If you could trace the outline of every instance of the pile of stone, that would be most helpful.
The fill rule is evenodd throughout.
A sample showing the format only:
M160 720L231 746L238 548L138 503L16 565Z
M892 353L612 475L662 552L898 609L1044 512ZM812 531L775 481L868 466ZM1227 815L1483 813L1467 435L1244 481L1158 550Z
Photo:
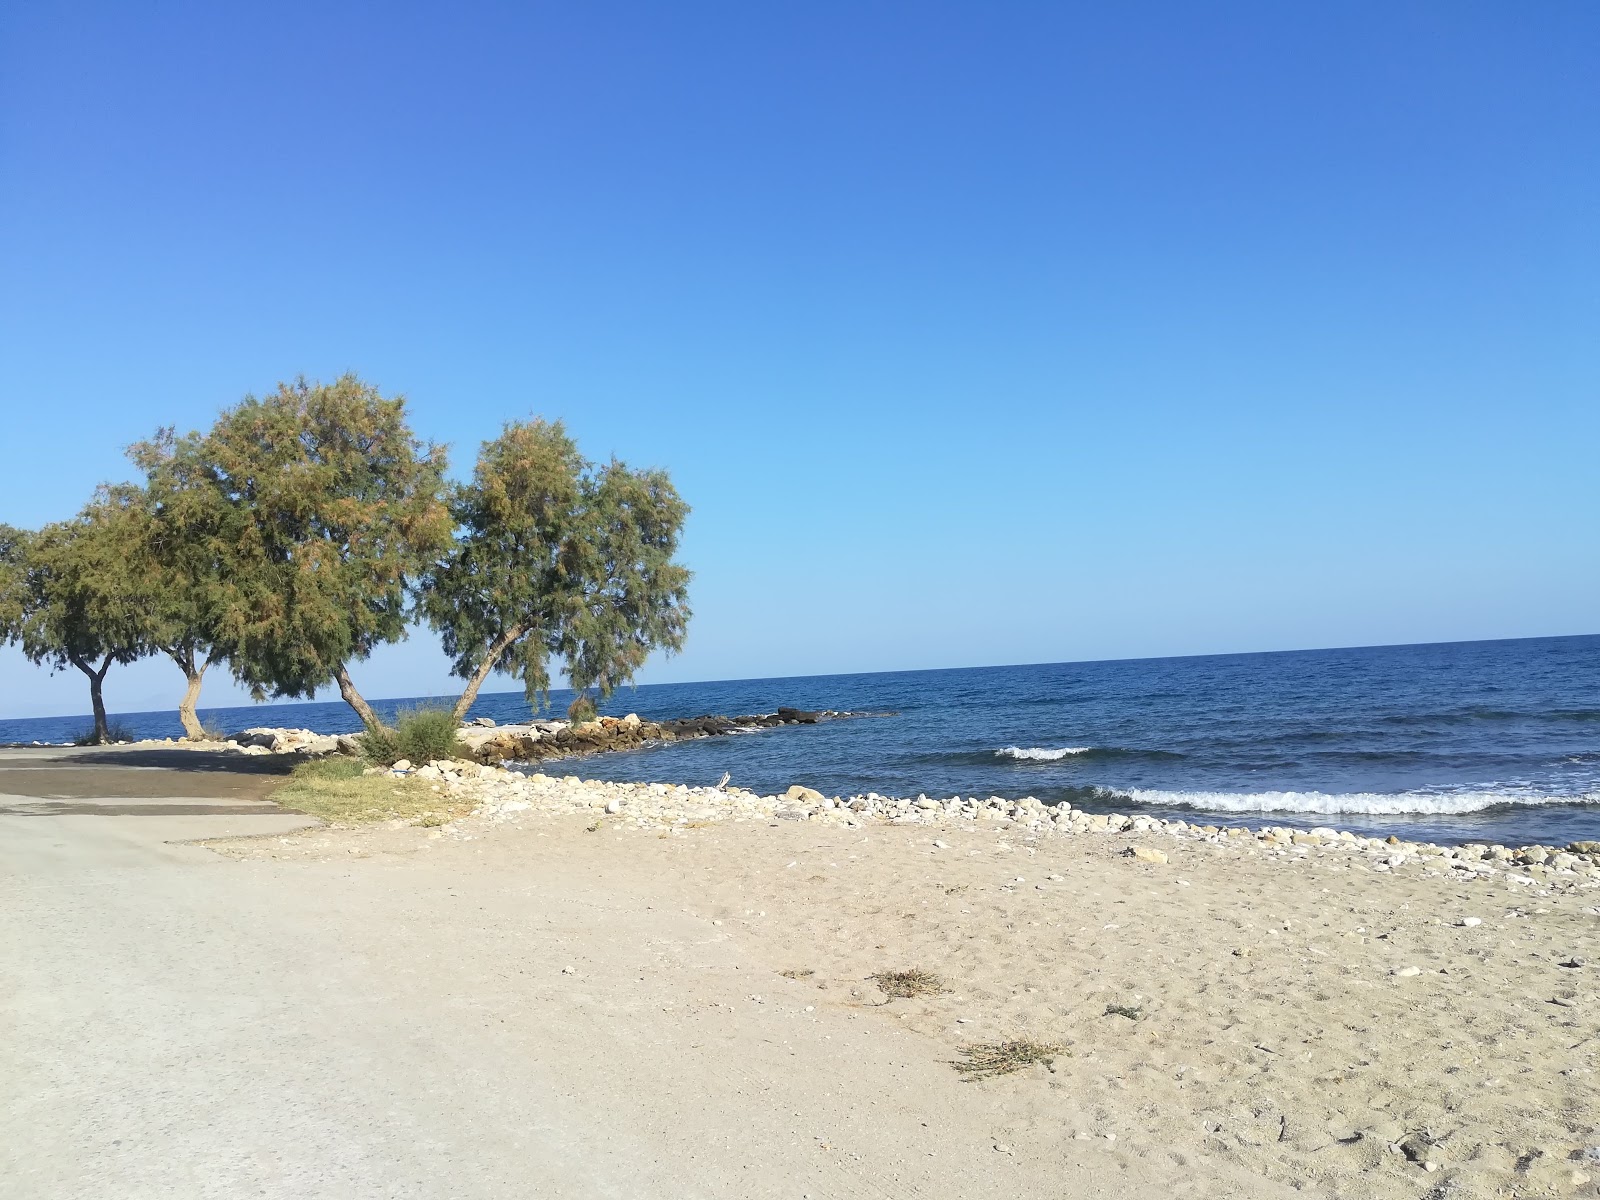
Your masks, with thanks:
M291 753L312 756L339 753L359 754L359 740L350 735L323 735L307 729L257 727L230 735L224 746L257 753Z
M809 725L863 714L826 710L817 712L780 707L776 712L737 717L705 716L659 722L644 720L632 713L620 718L606 717L578 723L556 720L501 726L485 723L483 718L468 724L458 736L477 761L484 763L520 762L531 763L632 748L640 746L755 731L789 725Z
M796 784L781 795L763 795L740 788L592 781L516 771L456 759L429 764L407 774L432 783L438 790L476 805L472 817L493 823L580 813L644 829L671 830L723 821L807 821L846 826L880 824L993 829L1025 836L1123 836L1195 842L1282 857L1345 856L1364 869L1380 873L1409 868L1445 873L1462 880L1495 879L1543 887L1600 888L1600 842L1577 842L1562 848L1537 846L1518 849L1484 845L1444 846L1364 836L1323 826L1315 829L1221 827L1145 816L1083 811L1065 803L1048 805L1033 797L899 798L871 794L835 798ZM1131 844L1126 853L1145 863L1165 863L1165 851Z

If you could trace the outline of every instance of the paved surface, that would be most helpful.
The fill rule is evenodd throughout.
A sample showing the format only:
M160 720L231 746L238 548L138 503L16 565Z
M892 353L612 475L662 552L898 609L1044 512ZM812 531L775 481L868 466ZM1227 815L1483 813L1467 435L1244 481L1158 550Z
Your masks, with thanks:
M1124 1169L1098 1174L1055 1153L1029 1161L994 1151L1001 1092L962 1087L934 1047L881 1015L832 1004L748 957L728 932L687 911L693 899L577 827L506 844L432 839L416 828L358 838L321 831L306 835L319 858L257 840L244 858L181 842L220 834L280 835L305 821L239 795L225 779L212 802L191 786L152 782L147 796L3 797L0 812L0 1195L9 1200L216 1198L828 1197L1173 1195L1171 1184ZM48 762L79 772L126 770L111 756L89 762L29 753L2 764L10 788L35 769L31 792L51 794Z

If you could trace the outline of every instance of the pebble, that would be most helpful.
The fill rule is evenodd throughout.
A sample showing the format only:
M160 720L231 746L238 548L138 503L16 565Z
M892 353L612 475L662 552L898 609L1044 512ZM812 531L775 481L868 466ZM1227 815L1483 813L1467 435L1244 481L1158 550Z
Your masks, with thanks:
M1422 972L1421 968L1414 966L1407 966L1392 969L1390 973L1395 976L1400 977L1414 977L1419 976Z
M994 1150L999 1153L1008 1155L1013 1153L1011 1145L1003 1143L995 1143Z
M1464 917L1459 922L1460 927L1473 928L1482 925L1482 919L1475 917Z

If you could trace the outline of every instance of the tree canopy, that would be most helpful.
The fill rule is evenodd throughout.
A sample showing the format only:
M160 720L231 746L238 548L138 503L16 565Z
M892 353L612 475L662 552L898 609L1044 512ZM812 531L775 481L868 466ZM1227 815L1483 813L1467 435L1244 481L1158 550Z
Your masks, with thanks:
M25 557L29 536L26 531L0 522L0 645L8 644L20 638L22 622L26 611L26 570Z
M387 398L351 374L325 386L299 380L261 398L252 396L222 413L210 431L177 437L168 434L135 448L135 459L146 471L150 500L204 584L200 637L256 697L309 697L331 681L369 726L378 721L349 676L348 664L365 659L376 646L405 637L410 581L450 539L450 515L443 496L444 450L417 439L406 422L403 398Z
M12 578L12 600L0 602L6 614L17 613L13 636L29 660L56 671L74 666L89 678L95 741L108 741L109 730L103 697L103 683L111 664L132 662L147 651L145 614L137 568L125 551L132 535L125 499L110 489L102 489L93 502L72 520L52 524L20 541L4 556L12 561L4 573Z
M530 705L545 703L549 688L548 661L559 657L581 701L592 686L603 696L633 677L653 649L681 649L688 621L687 570L672 560L688 509L663 471L635 471L615 460L599 466L584 459L560 422L531 421L507 424L499 438L482 444L472 481L453 490L451 502L457 537L422 577L420 609L439 633L455 674L469 682L455 709L464 717L487 676L497 668L523 681Z

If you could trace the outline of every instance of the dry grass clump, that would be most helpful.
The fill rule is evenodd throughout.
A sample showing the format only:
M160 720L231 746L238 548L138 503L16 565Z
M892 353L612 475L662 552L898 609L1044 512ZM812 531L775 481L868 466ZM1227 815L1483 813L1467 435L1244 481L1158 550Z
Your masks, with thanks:
M956 1070L972 1080L1011 1074L1037 1063L1051 1064L1056 1056L1069 1053L1064 1047L1056 1043L1036 1041L1030 1038L1019 1038L997 1042L976 1044L961 1048L966 1061L952 1063Z
M1117 1004L1110 1004L1106 1006L1104 1015L1118 1015L1134 1021L1142 1019L1143 1015L1142 1009L1136 1006Z
M781 976L793 980L798 980L810 977L815 974L813 969L789 969L778 972Z
M943 993L948 990L942 977L933 972L918 968L908 970L879 972L869 977L889 999L912 998Z
M417 779L397 779L387 774L364 775L361 761L340 756L308 761L297 766L286 784L272 793L270 798L281 806L320 818L331 825L352 826L396 819L409 820L421 825L438 826L470 811L470 803L449 799Z

